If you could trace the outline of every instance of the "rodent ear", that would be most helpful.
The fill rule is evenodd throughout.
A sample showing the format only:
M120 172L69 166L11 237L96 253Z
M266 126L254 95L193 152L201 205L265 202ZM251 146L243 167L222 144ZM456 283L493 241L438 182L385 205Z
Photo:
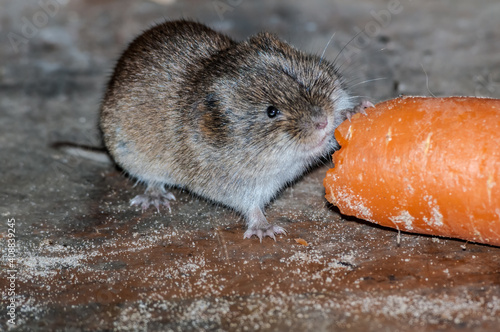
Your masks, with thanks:
M248 41L251 44L253 44L261 47L267 49L273 49L282 48L287 44L280 40L278 36L275 34L267 32L261 32L251 37Z

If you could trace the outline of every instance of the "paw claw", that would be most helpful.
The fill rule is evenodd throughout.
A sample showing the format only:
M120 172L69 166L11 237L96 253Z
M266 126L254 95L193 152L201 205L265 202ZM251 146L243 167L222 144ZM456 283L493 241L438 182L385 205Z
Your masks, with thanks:
M367 108L371 108L376 106L371 102L367 100L364 100L362 101L360 106L362 107L363 111Z
M159 202L158 200L154 200L153 203L153 204L156 208L158 213L160 213L160 207Z
M369 108L375 107L375 105L371 102L367 100L362 100L360 104L355 108L355 110L362 114L367 115L366 109Z

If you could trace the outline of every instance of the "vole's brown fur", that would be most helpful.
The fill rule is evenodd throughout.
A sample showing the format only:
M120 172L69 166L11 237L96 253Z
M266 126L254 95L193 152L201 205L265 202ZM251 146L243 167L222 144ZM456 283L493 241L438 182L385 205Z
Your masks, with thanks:
M131 204L150 205L168 204L173 195L165 192L164 185L181 187L215 202L224 204L241 213L246 219L248 227L245 237L256 235L260 238L285 232L282 228L270 225L263 214L264 207L281 189L338 146L333 136L334 129L350 114L356 111L341 76L332 64L316 56L303 53L269 33L261 33L239 43L201 24L187 21L165 22L147 31L131 43L118 62L106 93L102 107L101 125L106 145L116 162L132 176L147 184L146 194L133 199Z

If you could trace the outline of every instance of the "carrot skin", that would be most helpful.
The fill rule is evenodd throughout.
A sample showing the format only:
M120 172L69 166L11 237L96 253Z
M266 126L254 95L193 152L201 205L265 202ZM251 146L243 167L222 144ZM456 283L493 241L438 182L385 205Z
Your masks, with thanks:
M454 237L470 241L500 246L500 100L483 98L464 97L431 98L423 97L402 97L381 103L367 110L367 116L358 114L338 127L334 135L343 148L333 154L334 167L328 171L324 182L327 200L338 207L343 214L355 216L375 223L404 231L448 237Z

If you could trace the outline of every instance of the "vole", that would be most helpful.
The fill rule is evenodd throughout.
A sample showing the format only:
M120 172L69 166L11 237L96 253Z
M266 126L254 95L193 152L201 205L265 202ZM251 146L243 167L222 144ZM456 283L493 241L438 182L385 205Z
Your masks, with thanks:
M269 224L263 212L264 208L281 190L339 146L333 135L336 127L348 117L372 105L367 101L355 103L355 98L350 96L345 80L333 64L318 56L304 53L270 33L264 32L257 34L242 42L238 42L200 23L182 20L159 24L146 31L132 42L118 61L103 100L100 121L105 144L116 163L131 176L148 186L145 193L132 199L130 205L139 205L144 209L151 205L169 207L169 201L176 198L165 187L180 187L211 201L232 208L244 217L248 226L243 238L268 236L275 239L275 234L285 233L284 228Z

